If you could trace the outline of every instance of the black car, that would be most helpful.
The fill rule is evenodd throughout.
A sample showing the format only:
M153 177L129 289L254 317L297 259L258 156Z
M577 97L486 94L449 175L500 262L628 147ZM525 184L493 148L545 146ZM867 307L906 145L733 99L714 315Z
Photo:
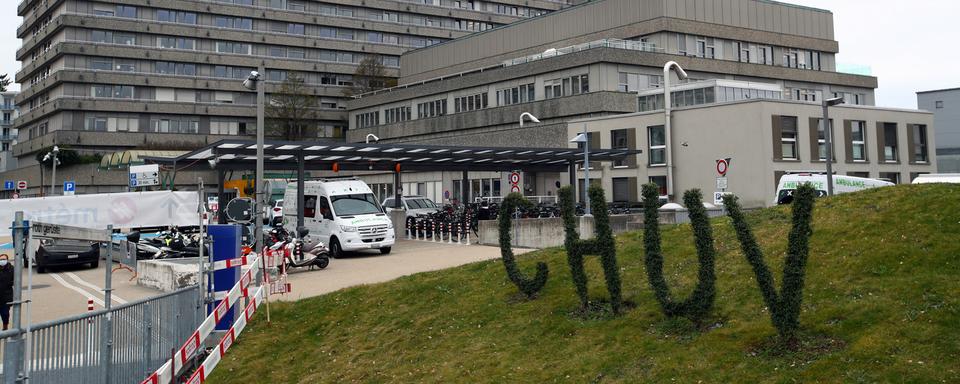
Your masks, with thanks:
M48 267L84 265L88 264L93 268L98 268L100 257L100 247L98 243L93 243L85 241L81 241L60 239L55 240L45 239L39 245L35 257L34 263L39 273L45 272Z

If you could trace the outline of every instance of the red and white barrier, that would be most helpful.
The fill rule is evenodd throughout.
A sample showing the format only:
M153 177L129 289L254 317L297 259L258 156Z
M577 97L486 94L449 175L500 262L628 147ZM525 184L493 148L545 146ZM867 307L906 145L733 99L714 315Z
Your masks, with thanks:
M200 367L194 373L186 383L191 384L200 384L205 382L207 378L213 371L244 329L264 299L264 288L260 286L252 296L253 300L248 304L244 311L244 316L240 316L222 338L218 344L204 360Z
M215 271L233 268L243 266L248 264L248 262L252 262L256 256L255 254L251 256L242 256L237 258L224 260L216 261L212 263L213 270Z
M218 304L186 342L174 355L174 359L168 361L140 384L161 384L171 382L172 378L182 370L186 363L201 347L203 340L210 336L221 319L237 301L241 297L251 297L248 291L249 286L253 281L254 272L260 268L261 258L257 257L251 263L251 268L245 272L237 283ZM256 295L262 295L262 287L256 291Z

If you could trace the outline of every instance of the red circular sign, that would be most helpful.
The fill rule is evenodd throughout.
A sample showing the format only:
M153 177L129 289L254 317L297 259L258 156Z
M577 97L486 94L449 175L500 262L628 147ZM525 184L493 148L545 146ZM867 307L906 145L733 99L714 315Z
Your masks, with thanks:
M721 159L716 161L716 169L719 175L724 177L728 170L728 163L726 159Z
M511 192L520 192L520 190L519 186L515 185L514 184L511 188Z
M518 184L520 181L520 174L516 172L510 174L510 182L513 184Z

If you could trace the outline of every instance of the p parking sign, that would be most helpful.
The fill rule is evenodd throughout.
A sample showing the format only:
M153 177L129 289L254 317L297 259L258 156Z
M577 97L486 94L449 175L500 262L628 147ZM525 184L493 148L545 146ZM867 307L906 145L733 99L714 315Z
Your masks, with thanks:
M75 195L76 185L74 181L66 181L64 182L63 191L63 195L66 196L70 196Z

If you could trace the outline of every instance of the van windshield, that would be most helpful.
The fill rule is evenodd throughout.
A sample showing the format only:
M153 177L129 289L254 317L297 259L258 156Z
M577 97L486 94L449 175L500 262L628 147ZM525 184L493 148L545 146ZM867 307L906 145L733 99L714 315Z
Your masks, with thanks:
M333 207L337 216L349 216L381 213L380 207L373 194L356 194L331 196Z

